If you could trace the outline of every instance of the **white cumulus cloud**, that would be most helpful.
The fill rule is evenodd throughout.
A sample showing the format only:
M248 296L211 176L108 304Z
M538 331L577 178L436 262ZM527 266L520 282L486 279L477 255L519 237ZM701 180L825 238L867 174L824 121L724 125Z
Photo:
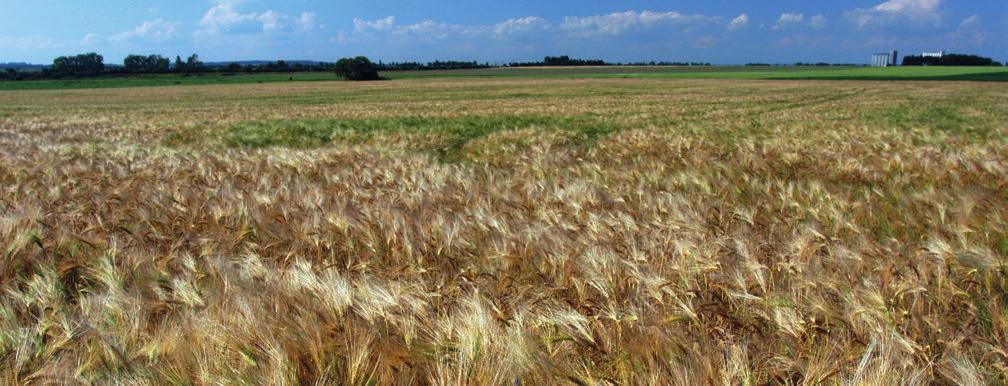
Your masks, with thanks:
M774 30L778 30L786 28L793 25L799 24L804 22L805 18L804 14L798 13L783 13L778 19L777 23L771 28Z
M378 31L383 31L392 29L396 24L396 18L393 16L389 16L385 18L372 21L365 20L358 18L354 18L353 22L355 27L355 32Z
M260 15L255 19L261 23L263 32L274 32L280 29L280 20L281 16L275 12L270 10Z
M450 37L467 38L473 38L483 36L490 30L490 26L475 26L452 24L430 20L426 20L421 22L407 25L396 26L392 29L392 33L399 36L404 36L418 38L429 41L434 40L442 40Z
M685 15L677 12L627 11L602 15L597 15L585 17L566 17L560 27L561 29L577 35L586 36L604 35L617 36L635 30L646 29L661 25L686 25L700 23L716 19L702 15Z
M747 14L744 13L731 20L728 26L728 29L733 30L737 30L746 26L747 26L750 20Z
M319 27L317 20L317 15L312 12L302 12L300 16L297 21L298 26L303 30L313 30Z
M289 16L270 10L260 13L255 12L243 13L236 10L232 2L219 2L208 10L198 23L200 28L196 31L196 35L212 35L224 33L272 33L284 30L284 21L291 20Z
M115 42L121 42L136 39L144 39L158 42L168 40L177 36L176 31L180 23L167 21L160 19L150 21L146 21L132 30L126 31L110 36L109 40ZM97 38L96 36L86 36L85 39L89 40L93 40Z
M230 3L219 3L207 11L199 22L200 26L204 27L209 30L216 31L227 30L238 25L256 20L259 16L255 13L243 14L238 13Z
M940 24L942 20L941 5L941 0L889 0L868 9L859 8L846 12L845 16L855 23L860 29L867 26L895 22L907 22L916 26L934 26Z
M450 37L471 38L485 36L497 27L493 25L466 25L452 24L430 20L425 20L410 24L399 24L393 15L377 20L366 20L358 18L354 18L354 32L361 37L385 34L395 36L401 39L416 39L428 41L446 39ZM535 20L516 20L501 26L503 32L509 25L515 29L530 27L535 24Z
M534 16L528 16L530 17L514 18L496 24L493 29L496 35L508 35L548 30L552 27L549 22L542 18Z
M451 39L459 40L461 46L476 47L475 41L491 39L499 43L531 37L541 38L543 44L565 38L617 37L636 32L642 33L652 29L678 27L685 33L692 32L705 26L724 28L730 24L725 18L700 15L688 15L676 12L628 11L582 17L567 16L559 24L537 16L529 16L513 18L490 24L455 24L432 20L425 20L405 25L393 15L374 20L355 18L352 36L344 34L342 38L333 38L337 42L361 42L380 37L393 38L395 42L430 42ZM740 28L749 22L749 16L741 13L729 28ZM694 45L706 47L713 43L711 38ZM524 48L534 47L527 44Z

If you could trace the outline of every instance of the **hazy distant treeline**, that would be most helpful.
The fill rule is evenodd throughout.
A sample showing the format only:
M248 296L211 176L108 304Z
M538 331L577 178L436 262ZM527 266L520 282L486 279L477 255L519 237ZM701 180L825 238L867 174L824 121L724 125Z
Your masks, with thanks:
M13 80L77 78L107 75L142 74L245 73L270 72L325 72L337 70L335 64L323 62L302 62L268 61L217 63L207 64L201 61L196 53L184 59L177 55L174 60L160 55L128 55L121 65L115 64L105 65L103 56L93 52L55 58L51 66L23 65L21 69L11 68L0 70L0 79ZM580 59L564 56L547 56L541 61L494 64L487 62L468 61L390 62L368 63L375 71L409 71L474 69L500 67L574 66L712 66L706 62L651 62L612 63L599 59ZM903 66L999 66L1003 64L990 58L973 55L949 54L942 57L906 56L903 60ZM857 66L853 64L808 63L798 62L793 66ZM766 63L747 63L746 66L771 66Z
M799 67L861 67L866 66L865 64L845 63L836 63L818 62L814 63L798 62L791 64L775 64L754 62L745 64L746 67L786 67L790 66Z
M573 67L596 66L677 66L686 67L711 66L711 62L697 61L655 61L611 62L600 59L581 59L564 55L560 56L547 56L539 61L512 61L504 63L492 63L488 61L481 62L477 61L437 60L424 62L414 61L387 62L379 61L376 65L379 71L417 71L440 70L465 70L488 69L507 67Z
M197 54L193 54L184 59L177 55L174 60L160 55L128 55L121 64L106 64L102 55L95 53L87 53L72 56L63 56L56 58L51 66L31 66L25 65L22 69L10 68L0 71L0 79L15 80L78 78L106 75L154 74L235 73L280 72L327 72L336 70L335 63L317 62L300 62L290 63L282 60L267 62L247 62L215 63L209 64L202 62ZM526 62L512 62L504 64L492 64L488 62L466 61L394 62L379 62L372 65L376 71L409 71L475 69L499 67L574 66L712 66L706 62L678 62L660 61L621 63L611 63L598 59L580 59L564 56L546 56L542 61Z
M975 55L955 54L947 54L940 57L928 56L919 56L911 55L904 57L902 64L905 66L1002 66L1002 63L995 61L990 58Z
M104 56L94 53L82 54L55 58L52 65L42 67L36 66L23 69L7 68L0 72L0 79L13 80L54 79L92 77L104 75L145 74L158 74L233 73L286 72L333 71L332 63L317 62L305 63L288 63L282 60L272 62L236 63L221 63L207 64L201 61L196 53L184 59L177 55L174 61L160 55L128 55L121 65L104 63Z
M383 62L379 61L376 66L379 71L411 71L434 70L476 69L498 67L487 62L483 63L479 63L475 61L442 61L438 60L424 63L420 62Z

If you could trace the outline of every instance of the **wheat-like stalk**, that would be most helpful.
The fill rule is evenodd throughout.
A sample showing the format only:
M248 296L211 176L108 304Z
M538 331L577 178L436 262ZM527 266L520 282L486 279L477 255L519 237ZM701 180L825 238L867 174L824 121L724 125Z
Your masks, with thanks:
M0 93L0 383L274 384L605 384L976 384L1008 382L1008 274L1008 141L1008 92L1000 85L946 82L912 83L680 80L396 80L371 84L311 83ZM315 132L288 130L290 143L256 148L234 146L243 130L329 129L343 124L320 142L296 142Z

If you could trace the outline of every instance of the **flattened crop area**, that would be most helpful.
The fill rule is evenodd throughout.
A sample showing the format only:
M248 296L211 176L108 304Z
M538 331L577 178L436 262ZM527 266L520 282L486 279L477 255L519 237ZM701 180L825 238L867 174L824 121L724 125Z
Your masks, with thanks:
M415 80L363 83L329 82L121 89L0 92L0 382L4 383L555 384L961 383L1008 382L1008 113L1008 89L996 83L919 82L581 79Z

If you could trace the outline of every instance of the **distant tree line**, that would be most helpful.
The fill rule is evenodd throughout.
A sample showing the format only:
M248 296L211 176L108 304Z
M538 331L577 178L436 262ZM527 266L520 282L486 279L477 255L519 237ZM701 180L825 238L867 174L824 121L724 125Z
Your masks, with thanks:
M579 59L566 56L546 56L542 61L530 62L514 62L503 64L480 63L475 61L452 61L372 63L364 57L346 58L337 63L313 62L288 63L282 60L265 62L224 63L204 64L195 53L184 59L177 55L173 63L169 58L158 55L128 55L122 65L105 65L103 56L93 52L55 58L51 66L33 66L22 64L22 69L8 68L0 70L0 80L56 79L100 76L105 75L150 74L254 73L265 72L321 72L336 71L339 76L349 79L378 79L378 71L409 71L474 69L498 67L579 66L712 66L705 62L686 62L652 61L648 62L610 63L597 59ZM903 60L903 66L1001 66L1002 64L989 58L973 55L949 54L942 57L906 56ZM859 66L854 64L834 64L822 62L810 63L798 62L793 66ZM785 66L765 63L746 63L745 66Z
M32 64L24 62L8 62L6 63L0 63L0 69L5 70L11 68L16 69L40 69L48 67L47 65Z
M0 74L0 79L7 80L20 80L25 79L21 72L14 68L5 68Z
M92 53L81 54L72 56L61 56L56 58L53 62L52 71L56 73L61 74L80 76L94 76L100 74L105 71L104 59L100 54Z
M177 55L173 63L169 58L158 55L128 55L124 60L122 65L106 64L103 56L96 53L87 53L70 56L61 56L54 59L52 66L34 66L24 65L24 69L10 68L0 69L0 80L11 80L60 79L71 78L92 77L104 75L161 74L177 73L182 74L227 73L290 72L332 71L332 64L320 62L310 64L300 63L290 64L282 60L271 62L258 62L247 64L232 63L208 65L201 61L196 53L184 59Z
M573 59L565 55L556 57L548 56L544 57L543 64L546 66L603 66L607 64L604 61L599 59L593 60Z
M955 54L947 54L940 57L926 56L919 56L913 55L905 56L902 63L903 66L1002 66L1002 63L995 61L990 58L975 55Z
M147 56L137 55L128 55L124 61L124 68L126 72L133 73L165 73L170 72L171 68L169 59L158 55L151 55Z
M585 59L571 58L571 56L565 55L560 56L547 56L542 58L542 61L513 61L508 63L507 67L546 67L544 66L556 67L561 66L566 67L589 66L608 66L609 64L605 60L599 59Z
M710 62L684 62L662 61L615 63L606 62L602 60L593 60L573 59L568 56L560 56L556 57L548 56L541 61L529 62L511 62L503 64L492 64L488 62L466 61L436 61L423 63L419 62L380 62L376 64L379 71L412 71L435 70L478 69L501 67L532 67L555 66L711 66Z
M570 59L565 55L560 57L546 57L544 61L540 62L514 62L506 64L507 67L525 67L548 66L713 66L708 62L689 62L667 61L659 61L617 62L606 62L602 60L592 60Z
M250 63L246 64L231 62L224 66L211 66L210 69L217 72L238 73L238 72L247 73L274 72L325 72L333 70L333 64L330 63L320 62L310 64L302 63L290 63L282 60L259 63Z
M175 62L174 71L180 73L193 73L204 72L206 69L203 63L199 59L198 54L192 54L183 62L180 56L176 56Z
M364 63L360 59L365 57L345 58L342 63L308 62L289 63L282 60L266 62L223 63L205 64L196 53L186 57L176 56L173 62L170 58L155 54L147 55L130 54L125 58L122 65L106 64L103 56L96 53L87 53L71 56L63 56L56 58L51 66L25 66L21 69L13 68L0 69L0 79L9 80L54 79L89 77L108 75L158 74L248 73L271 72L326 72L336 70L341 76L368 79L377 78L377 71L411 71L475 69L501 67L574 66L710 66L711 63L658 61L622 63L609 63L599 59L578 59L565 55L544 57L542 61L499 64L473 61L447 61L437 60L425 63L417 62Z
M817 62L813 63L799 62L792 64L775 64L756 62L750 62L752 63L747 63L743 66L750 67L820 67L864 67L864 64L844 63L839 63Z
M652 61L648 62L640 62L618 63L614 65L621 66L668 66L691 67L703 67L712 66L712 64L708 62L680 62L658 61Z
M376 65L379 71L412 71L435 70L479 69L484 68L491 68L496 66L486 63L479 63L475 61L442 61L439 60L425 63L417 62L393 62L385 63L380 61Z
M668 61L654 61L622 62L605 62L604 60L596 59L587 60L583 59L575 59L565 55L556 57L550 56L545 57L543 61L537 62L511 62L504 65L506 67L529 67L552 66L711 66L710 62L690 62Z

